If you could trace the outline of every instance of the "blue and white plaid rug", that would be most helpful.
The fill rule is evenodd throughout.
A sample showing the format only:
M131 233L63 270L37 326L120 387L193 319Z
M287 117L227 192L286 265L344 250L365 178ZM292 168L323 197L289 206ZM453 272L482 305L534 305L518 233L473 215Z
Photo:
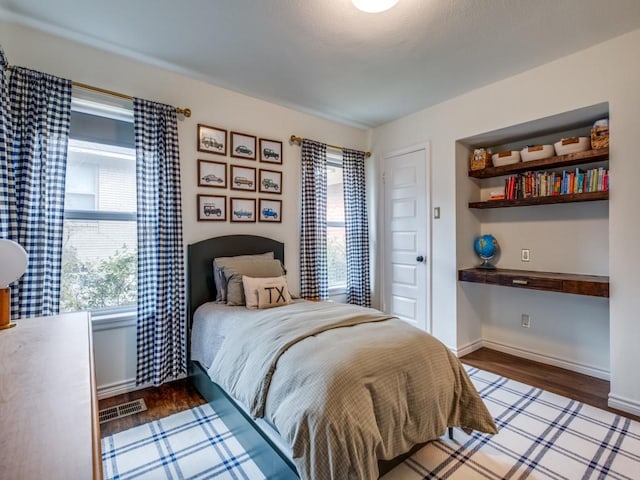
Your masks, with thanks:
M490 479L640 479L640 424L597 408L471 367L466 367L472 380L496 420L499 430L499 435L466 434L459 429L455 430L454 440L443 438L429 444L385 476L384 480L444 479L459 480ZM102 442L104 479L206 479L210 478L261 479L265 477L209 405L205 405L104 438Z
M106 437L102 439L102 454L104 480L145 479L149 480L180 479L262 479L266 478L209 404L201 406Z

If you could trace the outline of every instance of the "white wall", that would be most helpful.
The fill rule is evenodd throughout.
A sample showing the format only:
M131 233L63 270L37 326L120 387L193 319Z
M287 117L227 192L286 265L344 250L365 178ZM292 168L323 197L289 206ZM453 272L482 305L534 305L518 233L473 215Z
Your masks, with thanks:
M640 163L637 158L637 116L640 109L640 89L636 86L640 73L640 63L633 60L640 45L640 34L639 30L482 88L375 129L372 135L372 149L377 155L429 140L432 146L432 207L441 206L441 219L433 222L433 312L434 334L455 350L482 343L484 337L491 341L569 361L575 365L584 364L610 373L611 384L610 405L639 414L640 410L640 384L635 367L640 361L640 324L637 320L640 298L635 280L640 262L640 251L633 246L638 236L637 207L640 203L640 189L636 189L640 171ZM612 189L608 203L608 270L611 280L611 296L608 309L603 300L477 285L464 286L456 281L456 264L467 267L476 261L470 246L459 242L460 232L480 231L481 220L466 207L474 189L466 175L467 165L456 165L456 140L573 110L609 101L611 132L610 163ZM540 270L558 261L555 251L572 252L569 238L560 234L552 246L547 242L554 220L541 219L541 233L529 232L537 245L532 251ZM522 306L536 310L532 317L532 328L524 338L504 321L520 315ZM550 206L560 218L568 218L585 208L601 223L607 207L586 204L569 208ZM593 273L603 273L607 261L596 257L607 253L598 247L593 253ZM504 212L489 220L491 229L500 229L502 221L513 214ZM522 247L522 239L517 239L507 256L512 257ZM608 359L604 358L608 339L610 343ZM585 255L579 248L572 256ZM591 261L582 257L581 265ZM503 311L496 317L497 308Z
M298 237L299 173L300 147L287 143L291 134L339 145L365 150L367 142L367 132L210 85L175 73L0 20L0 41L10 64L23 66L118 92L180 107L190 107L193 113L191 118L179 121L184 239L187 244L214 236L233 234L255 234L273 238L285 242L285 256L290 288L296 294L299 290ZM198 123L283 141L283 220L281 224L273 223L232 224L228 222L198 222L196 214L196 193L207 193L259 198L260 194L197 187L197 158L219 161L225 157L196 152L196 131ZM135 328L125 327L128 333L100 332L95 335L98 386L129 383L135 369L130 360L135 338ZM127 363L109 357L111 351L128 356ZM227 158L228 163L247 165L254 162L238 161ZM256 162L253 166L280 169Z

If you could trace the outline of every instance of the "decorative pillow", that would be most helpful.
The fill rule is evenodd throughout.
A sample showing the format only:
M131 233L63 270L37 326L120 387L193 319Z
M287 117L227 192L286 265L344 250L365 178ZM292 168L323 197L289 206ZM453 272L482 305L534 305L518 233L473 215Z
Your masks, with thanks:
M286 303L281 303L283 304L291 303L291 297L287 287L286 279L284 276L265 278L258 278L243 276L242 278L244 289L246 307L252 309L257 309L259 305L259 289L272 291L274 300L280 300Z
M260 260L265 259L274 259L274 252L267 252L263 254L249 255L242 255L230 257L219 257L214 259L213 264L213 275L216 291L216 301L220 303L226 303L226 282L222 273L222 269L227 265L232 266L238 262L245 262L248 260L256 259Z
M226 280L227 305L245 305L244 287L242 280L243 275L251 277L265 278L283 276L285 273L280 260L274 259L263 259L259 260L254 260L243 262L237 262L232 266L226 266L221 270Z
M258 298L258 308L263 309L286 305L292 303L291 297L288 291L285 277L281 277L279 281L259 285L256 290Z

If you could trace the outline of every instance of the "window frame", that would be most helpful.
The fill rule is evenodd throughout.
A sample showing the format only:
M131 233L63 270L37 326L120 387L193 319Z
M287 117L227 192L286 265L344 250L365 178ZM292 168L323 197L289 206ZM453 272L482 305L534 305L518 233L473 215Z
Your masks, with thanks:
M342 170L344 179L344 172L342 158L342 152L340 151L332 152L334 151L327 151L326 165L328 166L340 168ZM347 281L345 277L344 284L328 285L328 292L329 296L346 295L347 287ZM343 228L345 233L345 241L346 239L346 221L330 221L326 218L326 228ZM346 250L345 252L345 263L346 261ZM344 180L343 181L343 187L344 185ZM343 194L344 196L344 189Z
M108 221L131 222L137 225L138 212L97 210L98 195L97 191L100 187L99 179L96 179L96 202L94 210L64 209L64 220L97 221ZM135 321L137 309L137 302L130 305L121 305L103 308L87 309L91 314L92 322L100 325L104 328L108 328L112 325L120 325L124 322L128 325ZM118 109L95 102L88 102L89 108L80 100L74 98L72 102L72 113L76 111L80 113L133 122L133 111L129 117L125 109L112 115L110 111ZM74 141L83 142L88 141L69 136L69 148ZM90 143L97 145L110 145L96 140ZM135 158L135 150L128 146L124 148L132 149Z

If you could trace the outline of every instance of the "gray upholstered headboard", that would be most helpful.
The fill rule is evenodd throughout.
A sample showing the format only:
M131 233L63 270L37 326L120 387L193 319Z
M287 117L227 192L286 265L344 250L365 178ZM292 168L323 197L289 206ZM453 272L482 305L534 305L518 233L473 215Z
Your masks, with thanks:
M260 236L246 235L229 235L212 238L188 245L187 257L188 279L187 291L188 295L188 302L187 306L189 326L191 326L194 311L202 304L214 300L216 295L213 277L213 258L251 254L258 254L273 251L275 258L281 260L284 266L284 244L275 240Z

